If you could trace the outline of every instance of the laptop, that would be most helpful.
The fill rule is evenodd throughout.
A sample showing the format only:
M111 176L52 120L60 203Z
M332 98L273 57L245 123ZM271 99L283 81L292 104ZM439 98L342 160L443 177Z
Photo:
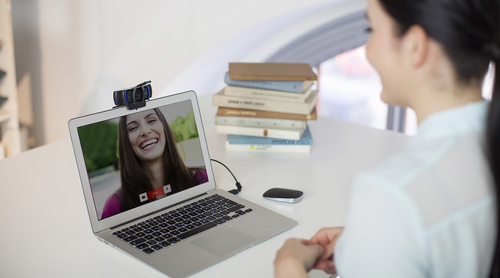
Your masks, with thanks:
M171 277L185 277L198 272L297 225L295 221L223 190L217 189L196 95L193 90L148 101L145 107L133 110L122 107L69 120L69 130L93 233L101 241L137 259Z

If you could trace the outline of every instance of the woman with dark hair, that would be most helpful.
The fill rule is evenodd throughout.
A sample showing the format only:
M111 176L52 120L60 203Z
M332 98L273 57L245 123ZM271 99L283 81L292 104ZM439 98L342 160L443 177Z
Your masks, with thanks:
M101 219L105 218L166 196L162 190L168 184L168 194L173 194L208 181L206 170L186 167L177 149L176 138L161 111L156 108L126 116L120 118L118 130L119 136L118 140L121 187L108 198L104 206Z
M418 134L411 139L407 150L358 175L353 184L345 227L320 229L311 239L289 239L277 253L274 264L276 277L306 277L309 269L316 268L345 277L499 277L500 256L498 243L500 167L500 17L500 0L367 0L367 17L372 33L366 45L366 54L369 61L379 73L383 87L381 99L388 104L411 107L416 113L419 126ZM490 64L495 66L494 89L491 103L482 99L482 85Z

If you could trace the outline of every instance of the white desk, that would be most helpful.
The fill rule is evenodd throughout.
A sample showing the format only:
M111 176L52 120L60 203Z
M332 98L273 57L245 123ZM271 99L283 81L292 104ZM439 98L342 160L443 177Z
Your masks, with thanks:
M273 269L272 264L275 254L286 238L293 237L309 238L322 226L343 225L350 184L356 173L371 166L381 159L406 147L408 138L398 133L382 131L325 118L309 122L314 141L314 145L311 154L285 154L230 152L224 150L224 135L215 133L214 117L216 108L211 106L211 96L203 96L200 100L205 129L211 157L220 160L231 169L243 186L241 196L298 221L298 226L263 243L242 252L223 262L201 272L192 277L272 277ZM0 277L166 277L160 273L136 260L98 241L92 233L70 142L69 139L41 147L4 160L0 160L0 187L2 199L0 203ZM287 187L305 191L303 202L293 205L276 203L262 199L262 193L272 187ZM218 164L214 163L215 178L219 187L226 190L234 188L234 182L228 171ZM314 272L310 275L317 278L327 276L320 272Z

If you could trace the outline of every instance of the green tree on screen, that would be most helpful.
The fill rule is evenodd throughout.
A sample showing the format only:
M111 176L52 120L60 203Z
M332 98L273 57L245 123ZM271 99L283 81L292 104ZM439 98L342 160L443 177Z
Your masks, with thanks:
M181 117L177 117L172 123L169 123L174 133L176 134L180 141L184 141L190 139L199 137L196 126L196 122L194 117L194 113L192 109L188 112L186 118Z
M99 169L105 168L113 165L116 169L117 161L118 122L102 122L78 128L78 130L87 169L89 173Z

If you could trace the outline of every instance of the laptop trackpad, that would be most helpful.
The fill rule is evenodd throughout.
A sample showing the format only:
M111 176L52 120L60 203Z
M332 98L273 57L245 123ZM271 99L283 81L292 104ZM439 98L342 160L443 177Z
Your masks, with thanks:
M233 252L238 249L253 242L256 238L253 237L243 232L231 227L227 227L222 229L204 236L192 241L193 244L203 249L208 252L217 256L223 256Z

